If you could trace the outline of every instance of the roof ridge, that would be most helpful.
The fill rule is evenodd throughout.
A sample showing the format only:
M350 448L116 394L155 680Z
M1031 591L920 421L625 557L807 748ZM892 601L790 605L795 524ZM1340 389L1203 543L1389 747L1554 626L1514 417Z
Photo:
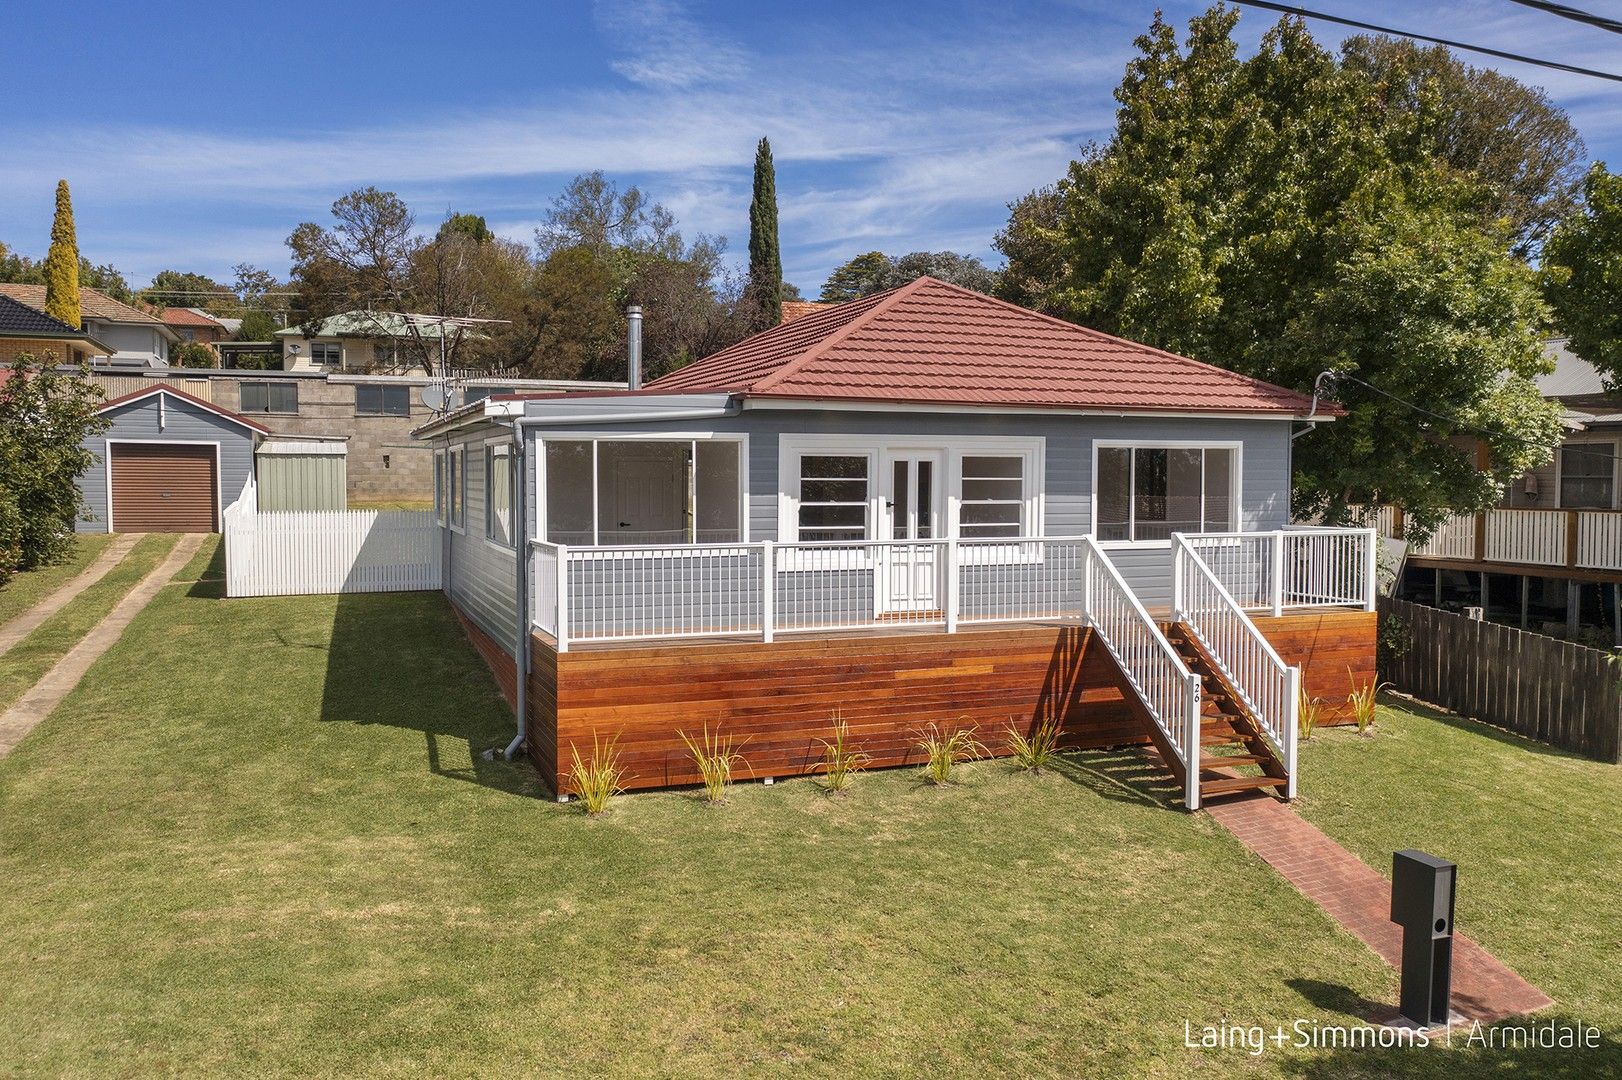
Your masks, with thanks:
M1250 383L1273 388L1305 398L1309 396L1302 391L1296 390L1210 362L1187 356L1099 330L1095 328L1032 309L940 279L929 278L945 288L1029 317L1034 317L1072 331L1079 331L1094 338L1152 352L1167 359L1216 371Z
M848 321L795 358L777 369L749 388L751 393L762 391L783 381L823 355L835 345L849 338L853 333L867 325L882 311L887 310L902 299L919 290L924 282L937 280L924 275L912 281L883 293L873 295L884 298L873 304L864 312Z

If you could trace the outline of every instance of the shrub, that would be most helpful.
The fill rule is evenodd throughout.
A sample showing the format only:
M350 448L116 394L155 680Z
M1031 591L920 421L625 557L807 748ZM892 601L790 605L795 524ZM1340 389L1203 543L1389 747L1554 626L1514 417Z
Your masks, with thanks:
M1322 700L1309 697L1303 685L1298 692L1298 731L1301 741L1310 741L1319 721L1323 704Z
M170 349L170 362L172 366L184 368L215 368L219 366L218 356L208 344L196 341L182 341Z
M724 802L726 794L732 783L735 765L742 765L747 768L747 762L736 750L733 737L722 737L720 725L712 737L706 723L701 741L695 741L678 729L678 733L692 756L702 778L707 802L714 806Z
M925 779L932 784L941 785L951 782L955 766L960 762L987 756L987 750L975 737L976 727L957 728L949 735L943 734L937 725L932 723L920 734L916 746L927 758L922 770Z
M1388 671L1395 662L1408 653L1412 644L1412 636L1411 629L1405 621L1396 615L1387 615L1379 624L1377 639L1377 662L1380 669Z
M831 793L843 793L852 785L855 773L865 766L869 756L850 745L848 724L835 713L833 720L833 737L831 741L821 739L824 751L826 789Z
M1346 699L1351 707L1358 735L1368 736L1376 718L1377 695L1386 686L1372 679L1360 688L1357 684L1355 677L1348 667L1348 675L1351 682L1351 691Z
M588 762L583 761L576 746L571 742L571 766L570 775L583 807L589 816L603 813L611 798L623 790L622 781L628 778L620 767L616 736L601 744L594 732L592 759Z
M1061 726L1057 718L1050 716L1041 722L1029 736L1022 733L1011 722L1007 730L1007 743L1013 754L1014 761L1019 769L1038 775L1052 760L1058 752L1058 740Z
M0 482L0 586L4 586L10 579L22 560L23 519L14 495Z
M0 382L0 472L12 510L0 510L0 547L11 554L0 553L0 558L15 568L32 569L60 560L74 548L74 525L85 504L76 480L97 458L84 444L108 427L108 419L95 413L104 396L84 375L84 367L73 373L56 370L56 358L48 353L40 362L25 354L12 365L9 377Z

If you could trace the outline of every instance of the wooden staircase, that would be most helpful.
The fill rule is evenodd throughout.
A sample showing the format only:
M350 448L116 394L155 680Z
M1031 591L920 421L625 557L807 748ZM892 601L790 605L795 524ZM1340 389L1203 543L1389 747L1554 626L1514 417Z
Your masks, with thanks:
M1288 785L1288 771L1262 733L1259 724L1185 624L1174 623L1166 627L1166 637L1190 671L1202 679L1202 708L1200 738L1199 787L1201 800L1259 791L1282 796Z

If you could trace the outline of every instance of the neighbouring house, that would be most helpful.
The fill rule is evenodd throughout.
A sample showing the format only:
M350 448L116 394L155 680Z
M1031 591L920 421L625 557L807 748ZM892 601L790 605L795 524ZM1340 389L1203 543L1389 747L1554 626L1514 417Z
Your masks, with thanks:
M262 424L168 386L156 385L105 401L96 411L110 422L107 430L85 441L97 460L78 481L87 505L86 517L77 524L80 532L214 532L220 529L224 508L240 496L253 474L255 448L269 432Z
M972 726L994 753L1006 752L1006 728L1061 723L1067 745L1155 744L1188 802L1259 788L1293 795L1297 689L1334 702L1374 677L1374 531L1289 527L1291 437L1340 413L1296 392L1029 311L928 277L897 289L800 316L634 391L489 397L420 426L416 436L432 447L445 591L517 711L521 744L553 791L572 793L571 757L613 738L632 788L694 783L698 775L678 733L722 730L738 739L757 778L817 772L838 720L873 766L917 762L917 736L927 725Z
M204 369L172 369L139 373L93 370L90 377L110 399L161 383L262 425L278 440L299 440L307 446L302 453L277 448L273 468L284 473L296 467L279 455L288 454L304 459L297 467L300 475L320 475L323 492L341 466L348 503L430 501L433 495L431 456L425 444L412 438L411 431L436 415L424 402L423 391L440 383L426 376L383 376L338 373ZM626 384L466 376L451 383L454 397L468 402L493 393L533 392L537 393L590 392L622 387ZM310 450L310 443L329 443L326 450ZM344 450L342 466L329 459L340 451ZM323 495L320 506L331 501Z
M1569 350L1566 339L1553 339L1545 344L1555 369L1537 380L1542 395L1563 405L1566 434L1550 462L1511 483L1497 508L1482 514L1454 515L1425 543L1409 549L1398 593L1402 597L1456 610L1478 606L1488 619L1604 646L1622 643L1622 468L1622 394L1609 390L1595 367ZM1401 515L1387 510L1380 523L1387 535L1404 533Z
M110 356L113 349L80 329L73 327L6 295L0 294L0 365L9 365L22 356L29 356L44 364L54 357L56 361L72 364L87 363L96 358Z
M358 310L331 316L312 326L294 325L275 333L281 345L284 370L365 373L426 373L425 356L437 371L442 337L448 345L474 332L483 320L395 312Z
M228 339L233 332L225 323L199 308L170 307L163 310L160 317L163 323L172 329L181 340L201 342L213 346ZM241 320L233 320L239 327Z
M169 346L181 340L174 330L157 318L90 288L80 288L82 327L85 334L109 347L110 354L92 357L96 363L117 367L163 368L168 364ZM0 283L0 294L43 313L45 307L46 287L42 285Z

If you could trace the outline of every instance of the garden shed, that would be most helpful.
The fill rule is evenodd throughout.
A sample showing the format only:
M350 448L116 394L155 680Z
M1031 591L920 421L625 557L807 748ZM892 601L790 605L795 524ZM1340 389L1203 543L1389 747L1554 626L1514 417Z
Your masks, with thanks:
M342 439L304 439L279 437L261 443L255 453L258 507L262 511L344 511L347 507L347 442Z

